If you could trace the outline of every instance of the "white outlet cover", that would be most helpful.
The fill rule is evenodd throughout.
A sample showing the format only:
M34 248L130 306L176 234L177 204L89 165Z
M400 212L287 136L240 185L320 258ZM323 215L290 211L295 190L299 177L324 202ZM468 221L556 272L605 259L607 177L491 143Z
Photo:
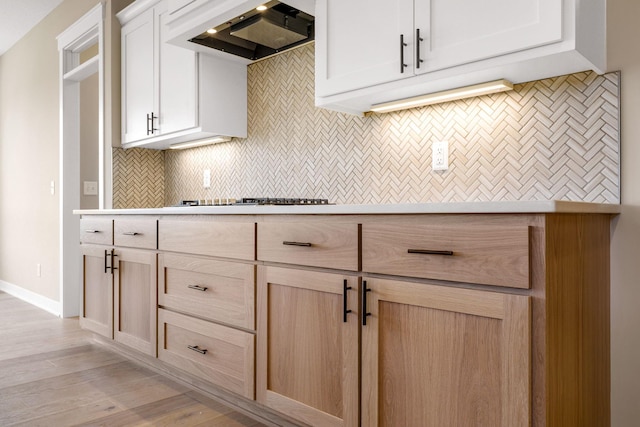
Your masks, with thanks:
M84 188L84 192L83 190L84 195L98 195L98 183L94 181L85 181L83 182Z
M205 169L203 172L203 187L206 188L210 188L211 184L211 170L209 169Z
M448 151L449 153L448 140L442 141L434 141L432 144L432 170L437 171L441 171L448 170L449 166Z

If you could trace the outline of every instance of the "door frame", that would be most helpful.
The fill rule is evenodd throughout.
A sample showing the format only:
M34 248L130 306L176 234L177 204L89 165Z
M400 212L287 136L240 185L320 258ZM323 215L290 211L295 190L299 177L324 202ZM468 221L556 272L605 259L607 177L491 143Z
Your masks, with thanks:
M98 72L98 103L99 182L98 186L99 208L103 209L111 205L111 148L105 146L105 89L104 76L105 64L104 37L105 4L100 2L82 17L57 37L59 54L60 133L59 140L59 240L60 253L59 280L60 316L71 317L80 315L81 287L81 268L79 216L72 212L80 207L80 81ZM97 43L98 55L80 64L80 53Z

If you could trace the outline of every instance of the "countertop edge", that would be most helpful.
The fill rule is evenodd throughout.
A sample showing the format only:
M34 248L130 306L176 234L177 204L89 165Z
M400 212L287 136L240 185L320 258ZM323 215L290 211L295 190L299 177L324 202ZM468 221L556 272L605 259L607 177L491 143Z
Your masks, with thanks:
M290 206L208 206L131 209L108 209L74 210L73 214L84 215L311 215L406 214L451 214L502 213L582 213L605 214L619 214L622 208L620 204L612 204L550 200L548 201L520 201L427 203L390 204L357 204Z

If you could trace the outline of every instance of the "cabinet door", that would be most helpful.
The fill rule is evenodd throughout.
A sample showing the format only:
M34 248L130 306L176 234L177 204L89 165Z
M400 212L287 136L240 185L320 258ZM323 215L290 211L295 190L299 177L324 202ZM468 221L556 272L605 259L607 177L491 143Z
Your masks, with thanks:
M110 248L89 246L83 245L80 247L82 259L82 271L83 275L82 280L83 289L82 302L82 312L80 318L80 324L83 329L89 330L106 337L113 338L113 278L110 271L106 271L110 256Z
M420 57L424 60L416 70L418 74L519 51L559 41L562 37L562 2L554 0L487 0L482 2L465 0L415 0L415 22L416 30L420 30L422 40L420 44Z
M157 53L157 45L154 41L156 34L155 16L156 10L152 8L133 19L122 28L121 36L122 62L122 121L123 143L128 143L150 137L148 130L151 124L147 122L147 115L152 113L158 115L154 95L157 91L157 67L156 63Z
M114 333L115 340L152 356L156 355L157 284L156 253L138 250L128 250L116 249L114 256L114 314L115 318Z
M189 129L198 126L197 113L197 106L198 102L197 95L197 54L193 51L172 45L166 42L167 33L165 25L168 15L167 11L159 14L159 31L160 35L159 58L159 131L163 134Z
M257 386L257 399L260 403L310 425L335 426L358 426L358 417L358 280L354 277L345 277L336 274L271 267L259 267L258 309ZM345 310L352 311L345 315Z
M528 426L530 422L530 297L523 296L370 278L363 278L362 284L366 300L366 326L362 326L362 426Z
M374 1L360 0L317 0L316 5L316 96L326 96L412 76L413 52L413 0ZM401 34L405 37L404 61L407 66L401 73L401 53L400 38Z

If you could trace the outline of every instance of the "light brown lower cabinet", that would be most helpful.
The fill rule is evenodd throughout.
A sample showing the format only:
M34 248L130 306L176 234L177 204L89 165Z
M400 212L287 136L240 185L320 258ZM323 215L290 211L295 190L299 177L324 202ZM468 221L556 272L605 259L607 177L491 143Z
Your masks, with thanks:
M115 248L113 257L114 297L114 340L151 356L156 357L157 306L157 253L150 251Z
M362 426L530 426L530 329L531 321L529 297L495 292L473 290L364 277L362 281L363 298L362 355Z
M258 402L304 423L316 426L357 426L359 417L358 350L358 294L359 282L357 277L330 273L261 266L258 270L258 295L257 314L258 328L256 393Z
M80 318L81 327L121 343L151 356L156 356L157 306L157 254L152 251L116 248L104 246L81 245L83 272L83 285L82 312Z
M79 320L81 327L108 338L113 338L113 277L108 269L110 257L110 250L103 246L80 245L82 261L82 285L83 289L80 318Z

